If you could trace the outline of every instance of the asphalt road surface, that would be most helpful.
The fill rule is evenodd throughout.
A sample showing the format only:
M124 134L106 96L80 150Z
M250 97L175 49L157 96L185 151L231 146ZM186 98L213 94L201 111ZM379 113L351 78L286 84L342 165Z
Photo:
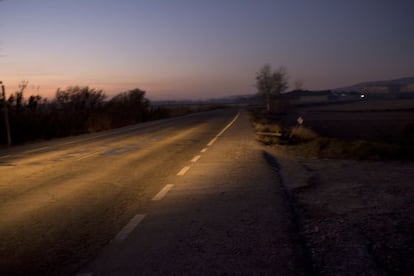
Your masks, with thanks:
M309 273L288 205L281 189L277 173L266 161L264 150L256 141L246 113L233 109L224 109L144 124L92 135L87 135L28 145L0 151L0 275L22 274L109 275L175 274L182 275L242 274L281 275L305 275Z

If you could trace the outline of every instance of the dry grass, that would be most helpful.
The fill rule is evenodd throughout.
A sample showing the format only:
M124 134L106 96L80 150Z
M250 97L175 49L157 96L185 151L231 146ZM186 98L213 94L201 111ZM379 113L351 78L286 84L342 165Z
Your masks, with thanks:
M256 132L266 132L275 133L279 133L282 131L282 127L276 124L260 123L255 123L254 125Z
M311 129L303 126L297 126L292 128L291 127L289 137L295 141L297 141L304 142L313 140L319 137L317 133Z
M378 142L363 140L346 141L336 138L329 138L321 136L310 128L302 126L296 126L285 130L282 125L266 122L261 117L253 117L253 122L255 129L258 134L258 140L267 145L276 145L282 149L297 155L315 158L348 159L365 160L414 160L414 129L413 125L408 125L405 130L403 140L396 143ZM272 134L279 134L277 136Z

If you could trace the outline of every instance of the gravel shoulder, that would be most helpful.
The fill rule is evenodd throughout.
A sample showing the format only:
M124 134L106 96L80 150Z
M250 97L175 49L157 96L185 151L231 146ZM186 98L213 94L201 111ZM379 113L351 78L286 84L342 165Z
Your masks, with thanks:
M414 269L414 187L413 183L414 175L414 163L394 162L310 159L294 157L276 148L267 147L268 152L277 159L283 182L297 213L300 231L310 252L315 273L321 275L413 275Z

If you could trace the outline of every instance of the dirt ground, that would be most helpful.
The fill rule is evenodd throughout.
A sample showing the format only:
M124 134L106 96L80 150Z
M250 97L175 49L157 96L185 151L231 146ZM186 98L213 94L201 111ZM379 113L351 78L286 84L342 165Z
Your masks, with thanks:
M279 149L269 147L278 160L285 187L289 193L296 210L302 235L311 254L315 272L321 275L414 275L414 163L340 160L325 160L298 158L291 156Z

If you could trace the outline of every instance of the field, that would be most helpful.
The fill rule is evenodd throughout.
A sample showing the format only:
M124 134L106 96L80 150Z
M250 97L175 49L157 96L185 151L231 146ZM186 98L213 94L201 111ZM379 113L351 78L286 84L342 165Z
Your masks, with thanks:
M337 105L311 106L312 107L303 108L303 110L333 111L375 111L394 110L392 111L399 110L409 110L414 111L414 99L399 99L389 100L391 99L383 100L377 100L375 99L371 100L367 100L363 100L355 102L339 104Z
M304 125L310 127L322 136L350 140L362 139L374 141L393 142L399 142L403 140L408 136L414 134L414 100L388 100L376 101L363 101L339 105L310 107L298 110L298 115L304 119Z
M302 156L317 158L325 158L369 160L414 160L414 100L366 100L350 103L340 104L336 103L303 107L289 108L288 112L268 114L257 108L251 111L253 120L259 133L258 139L266 144L280 146L280 149ZM302 118L302 124L298 124L298 118Z

